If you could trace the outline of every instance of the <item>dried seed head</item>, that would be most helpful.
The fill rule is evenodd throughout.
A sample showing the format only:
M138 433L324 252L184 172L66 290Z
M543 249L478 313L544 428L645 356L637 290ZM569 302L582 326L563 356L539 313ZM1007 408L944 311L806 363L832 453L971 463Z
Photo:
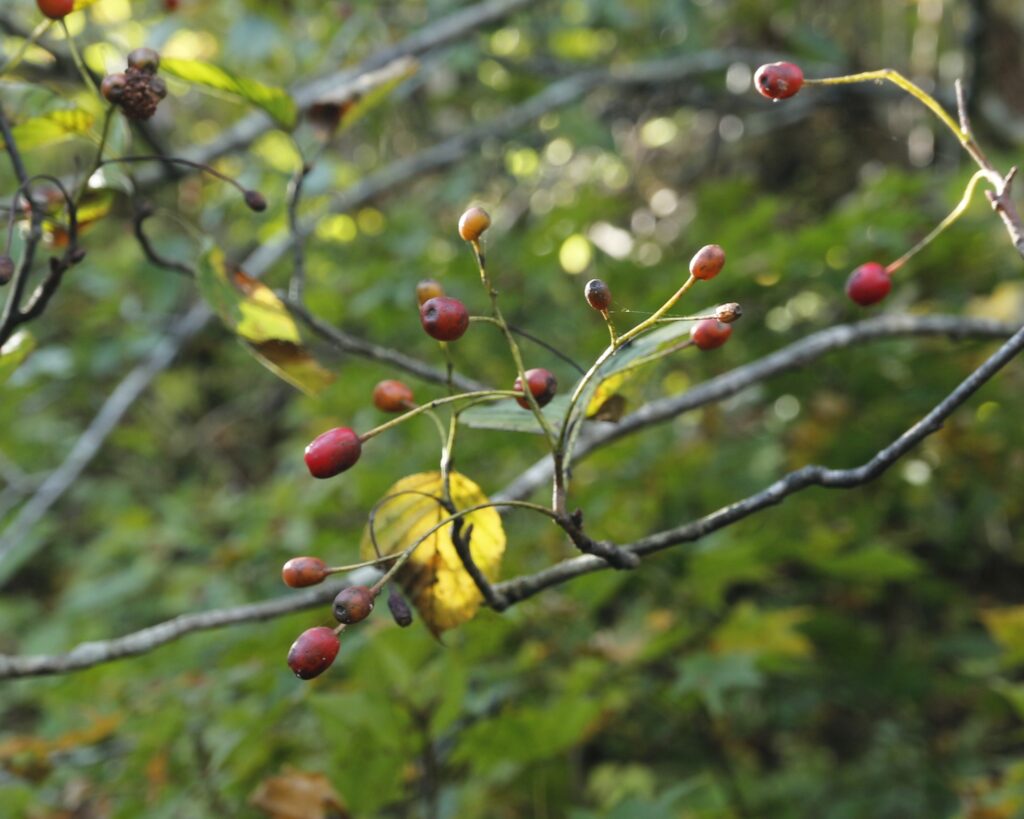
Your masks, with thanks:
M718 306L715 311L716 317L718 321L728 324L733 323L742 316L743 312L740 304L736 303L727 303Z

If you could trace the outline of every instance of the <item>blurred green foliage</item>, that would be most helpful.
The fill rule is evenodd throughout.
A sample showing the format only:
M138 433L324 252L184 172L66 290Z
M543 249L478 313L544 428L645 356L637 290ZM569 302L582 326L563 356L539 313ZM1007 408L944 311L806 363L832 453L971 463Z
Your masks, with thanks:
M1024 429L1019 422L1024 373L1010 366L915 452L876 482L848 493L811 489L740 524L646 561L636 573L601 572L545 592L499 616L487 610L438 644L420 624L400 631L382 614L345 634L338 664L312 685L295 681L283 659L297 632L330 619L325 609L193 636L137 658L62 677L0 683L0 817L257 817L267 815L251 797L270 777L322 773L354 816L699 819L750 817L1007 819L1024 814ZM841 294L847 272L862 261L895 259L950 210L971 173L955 145L920 108L879 87L802 94L787 106L770 106L749 90L753 63L738 59L728 72L625 91L602 87L532 126L483 143L446 171L410 182L355 212L322 217L308 243L308 303L323 320L443 366L415 318L414 282L429 275L481 312L487 303L454 224L471 199L492 210L487 252L509 318L585 363L602 350L606 329L580 298L583 281L597 275L610 282L620 325L654 310L678 285L695 248L716 241L730 256L725 272L685 305L740 301L746 315L722 351L673 357L624 388L632 409L833 324L863 316ZM0 652L52 654L188 612L280 596L279 565L296 553L353 561L368 508L398 478L436 467L436 434L424 418L369 443L358 469L332 482L310 482L300 459L305 442L335 423L366 429L381 421L368 396L385 367L317 347L338 379L316 399L304 397L259 366L222 325L209 324L136 404L80 480L22 546L35 554L1 588ZM308 177L302 214L319 214L339 189L539 93L552 78L590 68L735 46L793 56L814 73L891 65L942 94L960 72L977 78L978 128L1001 168L1019 160L1020 145L988 110L1024 112L996 69L1013 63L1024 21L1015 2L752 2L547 1L433 55L327 150ZM576 468L574 488L592 532L622 542L709 512L806 463L858 465L915 421L988 354L991 342L916 339L879 342L845 351L599 451ZM0 446L5 520L63 458L116 383L197 296L192 283L144 262L122 203L84 234L88 255L32 330L38 347L1 387ZM120 67L125 50L143 43L276 88L353 63L462 5L448 0L328 3L182 0L174 13L157 0L103 0L69 21L92 64ZM181 219L214 238L233 261L286 228L285 188L300 159L286 133L273 130L217 166L267 195L272 208L256 217L226 185L195 177L158 189L151 231L163 254L193 263L201 249ZM1021 263L980 197L960 222L900 272L885 309L1022 318ZM172 153L213 139L249 106L174 81L152 129ZM540 437L469 429L461 436L457 467L494 493L544 453ZM19 73L3 80L4 108L23 123L92 104L80 86L45 73L45 59L34 51ZM538 569L572 553L552 526L510 514L505 576ZM504 387L515 377L497 333L482 325L453 354L462 373ZM92 153L73 128L25 156L32 168L72 174ZM38 18L32 0L15 0L0 13L30 29ZM550 367L568 385L573 371L541 349L528 347L529 365ZM292 263L285 257L265 279L284 288ZM0 163L0 191L15 189L7 163ZM417 383L418 398L442 393Z

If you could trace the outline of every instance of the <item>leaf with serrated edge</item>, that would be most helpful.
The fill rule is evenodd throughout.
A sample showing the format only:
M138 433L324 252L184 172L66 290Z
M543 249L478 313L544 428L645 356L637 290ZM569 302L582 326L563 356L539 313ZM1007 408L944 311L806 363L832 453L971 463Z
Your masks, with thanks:
M460 422L471 428L501 430L501 431L543 434L543 430L532 412L519 406L513 397L509 399L488 404L471 407L460 414ZM569 399L569 395L558 395L543 408L542 412L556 430L560 427Z
M452 543L452 523L441 528L421 543L396 577L433 633L438 634L468 621L475 615L482 601L480 592L463 565ZM383 497L396 496L381 505L376 516L375 531L382 555L402 552L431 527L450 515L436 499L418 493L440 497L442 492L442 475L435 471L406 476L388 489ZM469 513L465 516L463 527L473 526L469 549L474 562L488 580L497 580L506 542L500 516L494 507ZM488 501L481 488L459 472L450 475L451 500L456 509L465 509ZM367 527L360 546L363 560L377 557Z

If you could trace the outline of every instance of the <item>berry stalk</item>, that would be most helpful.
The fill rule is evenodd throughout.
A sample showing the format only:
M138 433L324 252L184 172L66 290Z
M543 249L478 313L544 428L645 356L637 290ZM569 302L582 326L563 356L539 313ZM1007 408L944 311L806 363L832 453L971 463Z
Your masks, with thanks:
M522 392L511 390L487 390L457 394L436 399L420 405L360 435L360 441L364 442L412 418L441 406L464 400L495 400L508 397L515 398L522 398Z
M972 176L967 185L960 201L956 206L934 229L898 259L886 266L885 271L890 275L898 270L911 258L919 252L936 238L958 219L968 208L978 182L988 177L988 173L983 170L979 170Z

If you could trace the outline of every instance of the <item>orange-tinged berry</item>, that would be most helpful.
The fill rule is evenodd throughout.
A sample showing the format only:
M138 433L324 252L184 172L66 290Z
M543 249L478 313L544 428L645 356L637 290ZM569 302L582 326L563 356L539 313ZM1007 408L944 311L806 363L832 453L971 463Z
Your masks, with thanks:
M488 213L479 207L471 207L463 213L459 221L458 229L460 237L467 242L479 241L480 236L491 226L491 219Z
M696 279L707 280L716 277L725 265L725 254L722 248L716 244L712 244L702 247L692 258L689 265L690 272Z

